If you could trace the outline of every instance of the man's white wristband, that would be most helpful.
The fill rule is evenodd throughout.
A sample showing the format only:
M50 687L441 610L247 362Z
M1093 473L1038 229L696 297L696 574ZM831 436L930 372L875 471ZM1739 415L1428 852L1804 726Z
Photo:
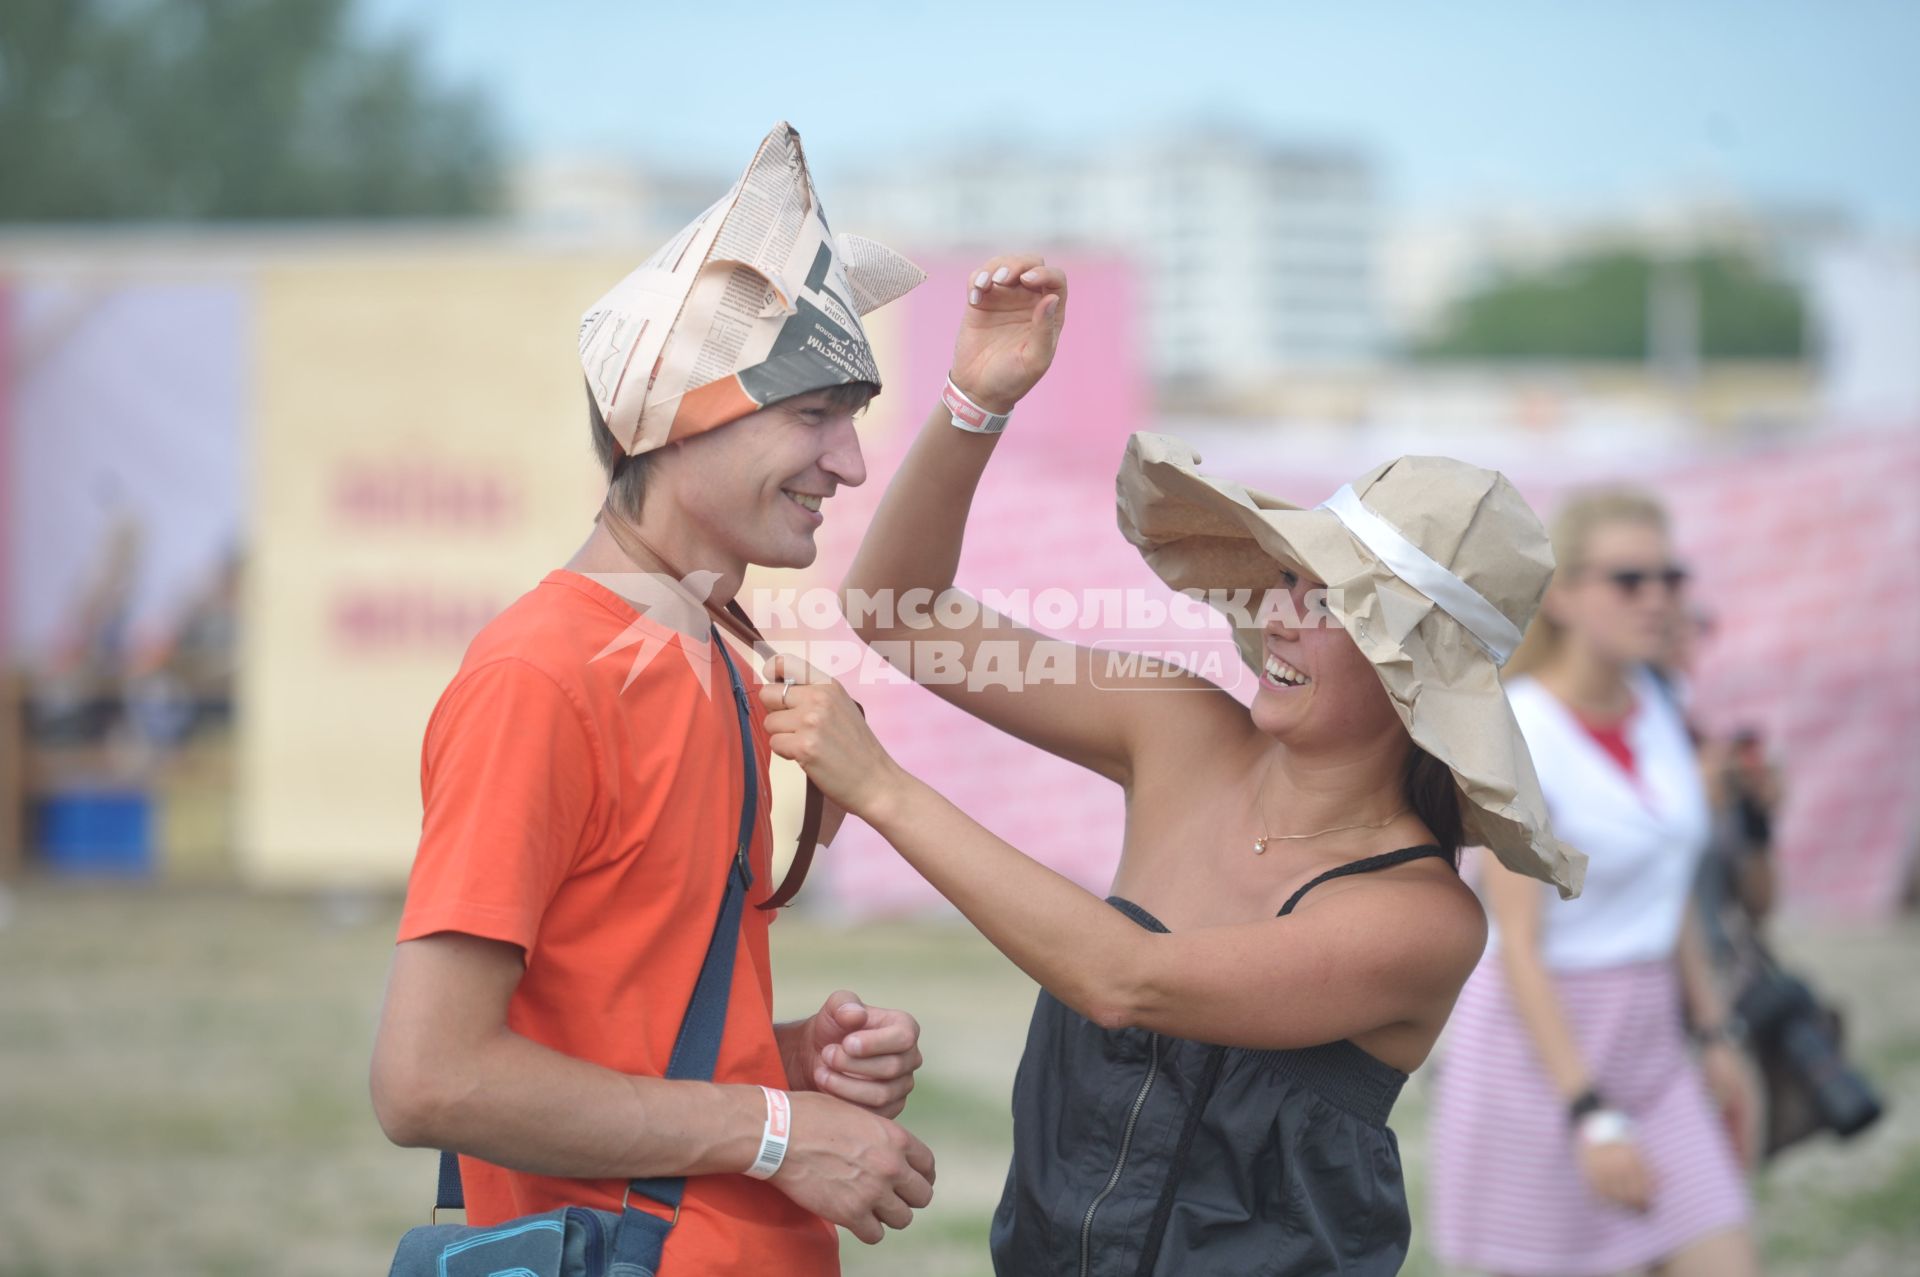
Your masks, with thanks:
M980 434L997 434L1003 431L1011 415L991 412L976 403L955 385L950 375L946 382L942 397L943 403L950 413L953 426L964 431Z
M770 1179L780 1168L787 1150L791 1126L791 1102L787 1093L762 1086L767 1102L767 1113L758 1154L753 1164L745 1173L750 1177L762 1180Z

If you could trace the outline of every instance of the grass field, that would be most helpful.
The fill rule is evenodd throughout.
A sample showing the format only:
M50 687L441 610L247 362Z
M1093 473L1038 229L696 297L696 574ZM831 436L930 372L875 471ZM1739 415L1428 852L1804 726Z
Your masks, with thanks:
M428 1213L433 1157L388 1146L367 1107L364 1070L398 907L392 900L261 897L232 892L34 884L15 892L0 947L0 1277L383 1274L396 1237ZM908 1007L923 1020L928 1063L905 1120L939 1156L939 1199L910 1229L872 1250L849 1240L842 1249L849 1277L903 1273L932 1277L987 1273L985 1229L1005 1168L1007 1091L1032 1001L1032 986L969 932L947 921L840 929L789 916L775 929L783 1014L809 1013L832 988L849 985L877 1004ZM1792 1153L1758 1184L1769 1273L1827 1277L1900 1277L1920 1269L1920 928L1789 935L1784 948L1829 991L1844 990L1859 1059L1891 1100L1891 1113L1872 1134L1846 1146L1823 1144ZM1393 1119L1407 1155L1418 1237L1425 1100L1417 1077ZM1408 1274L1438 1272L1417 1246Z

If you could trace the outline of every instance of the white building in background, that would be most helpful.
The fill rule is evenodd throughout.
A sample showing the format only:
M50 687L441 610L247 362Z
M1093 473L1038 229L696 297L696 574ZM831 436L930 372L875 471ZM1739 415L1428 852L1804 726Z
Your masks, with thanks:
M1162 386L1209 396L1254 392L1283 372L1368 366L1383 349L1375 302L1377 219L1374 173L1368 159L1357 151L1281 144L1231 132L1205 131L1114 143L1097 149L1051 153L992 147L913 160L835 182L839 217L912 250L1003 249L1010 244L1119 251L1142 267L1144 338Z
M1819 326L1822 365L1821 404L1830 419L1839 422L1910 429L1920 427L1920 242L1864 238L1831 247L1814 260L1812 299Z

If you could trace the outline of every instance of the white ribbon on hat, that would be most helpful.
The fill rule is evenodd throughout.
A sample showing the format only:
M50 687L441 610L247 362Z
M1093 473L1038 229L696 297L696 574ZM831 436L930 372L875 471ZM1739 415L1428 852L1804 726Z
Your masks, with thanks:
M1522 634L1505 615L1466 582L1426 554L1395 527L1364 504L1349 483L1319 505L1336 516L1344 526L1402 580L1409 583L1460 623L1500 666L1505 664L1522 639Z

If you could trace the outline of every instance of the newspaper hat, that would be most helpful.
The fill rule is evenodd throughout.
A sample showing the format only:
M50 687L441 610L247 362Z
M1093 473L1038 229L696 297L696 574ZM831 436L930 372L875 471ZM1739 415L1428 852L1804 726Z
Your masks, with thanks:
M1530 755L1499 678L1499 669L1519 642L1553 573L1551 546L1537 517L1503 475L1451 459L1411 456L1382 464L1313 509L1303 509L1195 470L1200 458L1184 442L1165 436L1139 432L1131 438L1117 478L1119 527L1159 576L1176 590L1248 590L1255 601L1276 583L1278 563L1328 585L1330 611L1372 663L1413 741L1451 769L1460 794L1467 838L1491 849L1512 870L1555 884L1564 899L1579 894L1587 858L1554 837ZM1236 625L1235 636L1243 658L1257 671L1263 665L1261 628Z
M727 193L584 313L578 340L588 388L610 431L628 455L640 454L743 417L779 399L857 381L879 386L879 373L859 318L922 283L926 275L908 260L869 240L831 233L812 183L797 131L783 121L766 136L744 174Z

